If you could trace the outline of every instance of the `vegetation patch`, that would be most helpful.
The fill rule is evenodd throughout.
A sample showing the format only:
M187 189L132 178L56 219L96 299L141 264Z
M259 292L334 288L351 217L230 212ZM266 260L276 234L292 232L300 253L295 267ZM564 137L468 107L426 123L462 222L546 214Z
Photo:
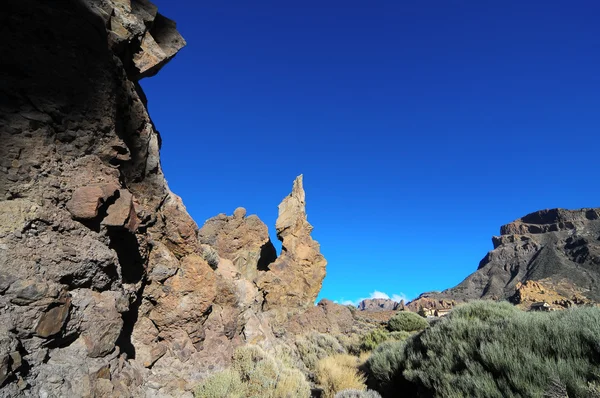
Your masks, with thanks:
M411 332L420 331L428 327L429 325L428 321L421 316L415 313L407 311L400 311L389 320L388 325L388 329L393 332L396 331Z
M260 347L252 345L248 345L237 348L233 357L232 368L213 375L206 379L197 389L196 398L248 398L252 397L277 398L310 397L310 385L301 371L287 366L282 362L268 354Z
M307 368L313 372L316 370L317 364L321 359L338 354L345 354L347 352L343 345L334 337L330 335L321 333L313 332L297 339L296 344L300 357Z
M316 372L316 380L323 390L323 398L333 398L340 391L349 389L362 390L366 390L365 382L366 378L358 369L358 358L347 354L339 354L322 359L318 362Z
M475 302L455 309L445 318L404 342L385 342L376 349L366 364L370 381L384 396L389 392L391 397L400 392L408 396L447 397L461 396L478 397L541 397L563 388L570 398L586 398L591 396L600 376L600 308L584 308L548 313L524 312L507 303Z

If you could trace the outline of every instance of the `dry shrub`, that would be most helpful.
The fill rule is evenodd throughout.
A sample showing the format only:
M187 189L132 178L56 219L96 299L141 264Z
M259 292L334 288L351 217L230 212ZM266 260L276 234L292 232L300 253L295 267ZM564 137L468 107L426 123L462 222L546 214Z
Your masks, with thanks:
M211 376L200 385L196 393L196 398L248 398L252 397L261 398L310 398L311 391L310 386L305 377L299 370L288 367L284 363L265 352L262 348L252 345L247 345L238 348L234 353L232 368Z
M323 389L324 393L324 398L333 398L335 394L343 390L351 389L356 390L365 390L365 378L363 374L358 371L358 358L345 354L340 354L321 359L317 364L316 373L316 379Z
M228 369L214 374L205 379L201 385L197 388L195 396L198 398L242 398L246 397L246 388L240 378L239 373L230 369Z
M335 337L325 334L314 332L296 339L296 344L300 357L307 368L311 371L315 371L318 361L329 356L346 353L346 350Z

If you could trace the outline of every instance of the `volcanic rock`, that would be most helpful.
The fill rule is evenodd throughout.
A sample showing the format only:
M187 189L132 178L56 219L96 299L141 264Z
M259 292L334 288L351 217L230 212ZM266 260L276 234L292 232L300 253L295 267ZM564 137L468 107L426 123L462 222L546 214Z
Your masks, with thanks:
M325 273L326 262L311 236L312 226L307 222L302 177L295 180L292 194L281 203L276 233L283 243L283 253L277 258L264 223L239 208L232 217L218 216L207 223L200 232L179 197L170 191L161 169L159 151L161 140L148 114L140 79L157 73L185 44L174 25L146 0L79 0L73 1L9 0L0 10L2 49L0 70L0 396L84 397L89 396L157 397L166 396L190 397L201 378L226 367L236 346L250 342L268 347L275 340L272 324L282 325L291 316L313 307ZM217 252L209 264L206 259L207 247ZM341 308L339 317L348 320Z
M299 175L294 182L292 192L279 206L279 214L276 224L277 237L282 243L282 251L279 257L269 265L267 272L258 279L257 284L264 294L265 298L263 308L272 313L277 321L282 321L295 313L298 313L314 304L321 287L325 274L326 260L320 252L319 244L310 236L313 226L307 222L305 195L303 187L303 176Z
M408 304L412 308L425 298L434 301L458 302L476 299L485 299L504 300L519 296L518 291L536 286L534 290L550 292L548 298L551 302L577 297L576 301L588 301L600 302L600 231L600 209L587 208L576 210L554 209L535 212L501 227L501 234L492 238L494 249L488 253L480 263L478 269L457 286L441 292L422 297ZM530 284L531 281L540 282L544 287ZM543 300L542 296L536 294L537 299Z

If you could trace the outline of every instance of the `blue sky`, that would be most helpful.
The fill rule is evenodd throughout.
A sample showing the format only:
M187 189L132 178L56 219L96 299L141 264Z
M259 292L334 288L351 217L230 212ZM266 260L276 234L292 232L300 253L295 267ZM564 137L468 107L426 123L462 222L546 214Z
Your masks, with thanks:
M600 3L593 1L322 1L211 1L191 2L154 0L163 14L175 20L189 45L155 77L143 81L152 117L163 138L162 164L171 189L180 196L198 224L219 213L231 214L238 205L259 216L269 227L273 238L278 203L290 192L293 178L304 173L308 217L329 264L320 297L343 301L387 294L413 298L421 292L452 287L476 269L502 225L535 210L554 207L575 208L600 206L599 164L600 128Z

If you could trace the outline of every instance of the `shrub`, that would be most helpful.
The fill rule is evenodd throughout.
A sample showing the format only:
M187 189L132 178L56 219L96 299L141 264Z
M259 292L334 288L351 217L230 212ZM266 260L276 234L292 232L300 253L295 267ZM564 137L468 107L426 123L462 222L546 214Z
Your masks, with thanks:
M390 331L400 331L411 332L423 330L429 326L429 324L426 319L412 312L406 311L401 311L392 317L388 322L388 327Z
M206 379L199 387L196 392L196 398L244 398L248 397L283 398L300 398L309 397L311 392L310 386L303 374L299 370L288 367L264 351L259 346L248 345L237 348L234 354L232 368L213 375Z
M381 344L374 350L371 356L366 363L366 368L369 374L369 377L373 379L378 387L384 389L394 384L394 381L398 376L399 371L405 359L404 354L404 350L406 342L402 341L389 341Z
M589 397L591 389L588 384L598 382L598 375L594 373L600 365L600 308L584 308L548 313L523 312L507 303L477 302L457 308L444 319L403 343L384 343L376 349L366 365L371 379L380 391L395 391L437 397L457 396L494 397L542 396L550 391L565 388L570 398Z
M220 261L220 258L217 251L212 247L208 245L204 244L206 245L202 245L202 254L203 258L207 261L208 265L214 269L216 269Z
M381 398L380 394L373 390L368 390L364 391L360 390L348 389L337 393L334 398Z
M322 359L318 362L316 372L316 379L323 389L323 398L333 398L337 392L347 389L364 390L366 387L364 383L366 378L358 370L358 358L345 354L339 354Z
M315 371L318 361L326 357L338 354L346 353L345 349L336 338L330 335L314 332L297 339L296 344L300 357L307 368L311 371Z
M248 397L269 397L276 398L299 397L306 397L310 396L310 386L302 373L298 370L287 367L281 362L264 352L260 347L252 345L248 345L237 348L234 353L233 362L233 367L240 375L242 382L246 385Z
M390 338L390 332L384 329L378 328L363 336L360 347L360 351L370 351L374 350L377 346Z
M404 331L394 331L389 333L389 340L399 341L403 341L409 338L412 334L408 332Z
M390 340L394 340L401 341L407 339L410 335L410 333L403 331L396 331L390 332L384 329L378 328L368 333L361 338L361 343L359 347L359 351L363 352L370 351L374 350L377 346L386 341Z
M201 385L197 388L195 396L198 398L242 398L246 396L246 389L240 378L239 373L233 370L229 369L214 374L205 379Z

